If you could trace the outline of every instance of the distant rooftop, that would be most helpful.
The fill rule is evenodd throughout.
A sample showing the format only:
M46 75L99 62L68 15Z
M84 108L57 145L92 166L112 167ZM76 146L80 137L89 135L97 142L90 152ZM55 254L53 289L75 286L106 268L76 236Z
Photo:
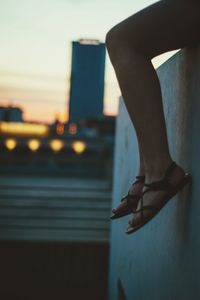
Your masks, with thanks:
M101 42L99 40L95 39L80 39L79 42L81 44L85 44L88 45L86 44L91 45L99 45Z

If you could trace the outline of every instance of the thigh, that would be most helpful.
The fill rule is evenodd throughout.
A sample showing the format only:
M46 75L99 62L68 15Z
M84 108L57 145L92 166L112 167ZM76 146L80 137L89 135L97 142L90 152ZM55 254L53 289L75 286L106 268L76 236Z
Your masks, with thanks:
M180 0L174 1L168 0L162 0L142 10L118 24L117 28L122 40L131 44L140 51L142 51L147 55L152 58L164 52L177 49L196 44L200 41L200 0Z

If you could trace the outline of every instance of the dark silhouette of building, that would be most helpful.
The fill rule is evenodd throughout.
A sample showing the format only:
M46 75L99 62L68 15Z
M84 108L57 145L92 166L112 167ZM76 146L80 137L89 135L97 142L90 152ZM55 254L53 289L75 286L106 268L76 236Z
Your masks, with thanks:
M100 42L96 40L79 40L81 41L72 42L72 59L71 82L70 92L69 115L69 122L77 122L82 119L89 117L97 117L103 114L104 81L105 65L105 44Z
M115 129L116 117L114 116L108 116L104 115L99 117L93 118L82 119L79 123L79 127L82 128L84 128L95 129L98 133L99 134L106 136L114 136L115 134Z
M23 112L21 108L12 106L0 106L0 121L9 122L23 122Z

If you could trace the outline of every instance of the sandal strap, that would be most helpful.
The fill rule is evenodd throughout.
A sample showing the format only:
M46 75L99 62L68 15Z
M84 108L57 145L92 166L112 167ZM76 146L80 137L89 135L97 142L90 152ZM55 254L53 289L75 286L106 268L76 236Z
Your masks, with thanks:
M136 176L136 179L143 182L145 181L145 175L143 176Z
M122 202L127 199L127 204L131 198L134 199L139 196L137 195L132 195L128 193L128 194L121 199L121 203ZM142 182L144 183L145 181L145 176L136 176L136 178L137 180L132 183L132 185L137 183Z
M131 205L130 201L131 199L136 200L134 199L138 198L138 195L134 195L128 194L122 198L121 201L121 202L126 201L126 205L128 205L131 209Z
M139 209L134 211L134 214L143 212L145 210L154 210L155 208L155 206L151 205L145 205L147 206L143 206L143 207Z
M136 176L136 180L131 184L133 185L141 182L142 183L146 182L145 181L145 176Z
M131 209L132 209L130 200L132 199L134 200L139 198L137 197L141 195L134 194L136 195L129 194L129 191L126 196L122 197L121 202L126 201L126 205ZM132 183L133 184L131 185L136 184L140 182L144 183L145 181L145 176L136 176L136 180Z
M149 191L156 190L154 191L159 190L164 190L169 188L173 185L166 179L164 179L162 180L153 182L148 184L145 184L143 185L149 188L145 190L142 194L143 195Z
M177 164L173 161L170 165L166 171L163 179L149 183L144 183L144 186L148 187L150 189L146 189L143 193L143 195L147 192L151 190L163 190L168 188L172 186L169 181L169 179L172 173L177 166Z
M139 213L139 211L141 215L141 219L142 221L144 217L143 212L145 210L151 209L156 209L156 206L148 205L143 205L143 198L144 194L150 191L155 190L164 190L168 188L172 187L172 185L169 181L170 176L176 167L178 165L173 161L167 169L165 173L164 178L158 181L150 182L152 183L144 183L144 187L145 185L147 188L142 194L140 199L141 201L141 208L133 212L135 213Z

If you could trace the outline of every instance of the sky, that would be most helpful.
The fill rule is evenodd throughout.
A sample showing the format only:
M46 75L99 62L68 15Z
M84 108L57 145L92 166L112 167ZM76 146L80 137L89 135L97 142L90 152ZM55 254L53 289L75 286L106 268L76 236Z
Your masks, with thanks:
M109 29L119 22L145 7L155 2L155 0L0 0L0 35L1 39L0 56L0 104L10 104L17 105L23 108L25 112L24 116L26 120L31 120L47 122L52 122L58 115L62 121L66 118L69 96L69 81L71 69L71 42L81 38L98 39L103 43L105 40L105 36ZM107 55L106 60L104 113L109 114L116 115L118 110L118 101L120 92L114 72ZM158 65L166 59L170 54L157 58L154 65Z

